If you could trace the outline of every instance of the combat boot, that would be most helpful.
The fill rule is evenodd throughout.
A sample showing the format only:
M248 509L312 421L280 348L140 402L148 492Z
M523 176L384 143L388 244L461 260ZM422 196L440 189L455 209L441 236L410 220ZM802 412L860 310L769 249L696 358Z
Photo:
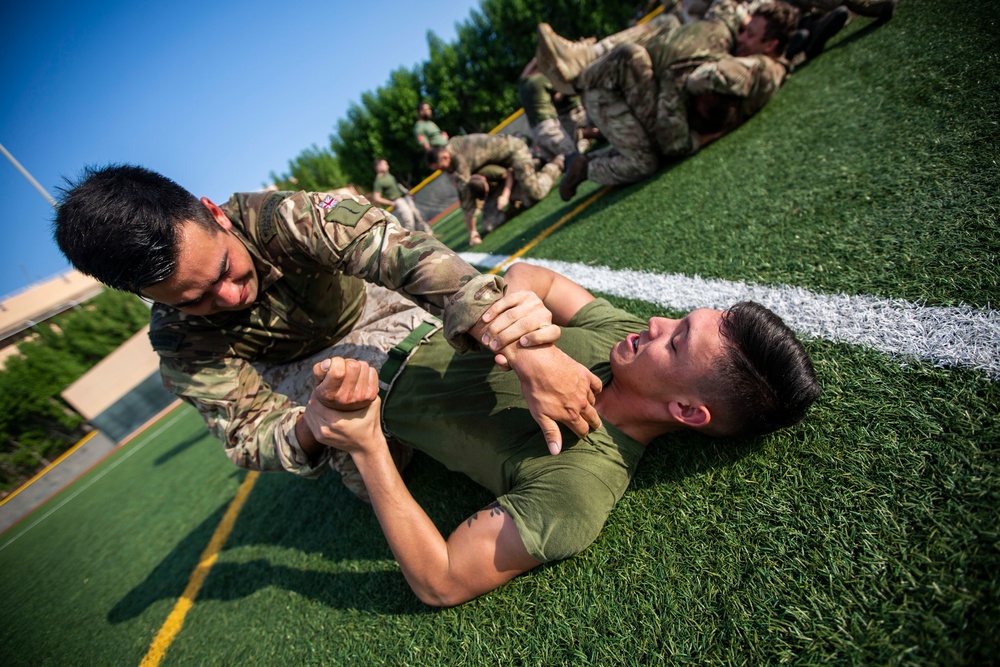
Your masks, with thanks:
M597 42L593 37L574 42L557 35L548 23L540 23L537 28L538 44L536 55L539 69L550 79L555 89L567 95L577 94L573 83L581 71L597 58L593 45Z

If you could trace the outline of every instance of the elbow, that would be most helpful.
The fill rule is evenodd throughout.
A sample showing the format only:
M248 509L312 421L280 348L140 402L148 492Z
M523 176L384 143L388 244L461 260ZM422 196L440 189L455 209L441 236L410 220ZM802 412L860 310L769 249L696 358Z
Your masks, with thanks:
M425 604L432 607L442 608L453 607L473 599L477 595L471 594L467 591L462 591L453 586L442 584L435 585L426 583L422 585L411 583L411 587L418 598Z

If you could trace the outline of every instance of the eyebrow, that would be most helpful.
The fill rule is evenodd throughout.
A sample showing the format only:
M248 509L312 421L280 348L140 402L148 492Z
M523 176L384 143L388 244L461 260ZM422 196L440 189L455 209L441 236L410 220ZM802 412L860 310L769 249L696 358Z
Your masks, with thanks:
M214 285L221 281L226 272L226 266L228 262L228 250L227 248L221 259L219 266L219 271L215 280L210 284ZM196 298L189 299L172 305L171 307L178 309L194 305L204 299L206 295L204 292Z

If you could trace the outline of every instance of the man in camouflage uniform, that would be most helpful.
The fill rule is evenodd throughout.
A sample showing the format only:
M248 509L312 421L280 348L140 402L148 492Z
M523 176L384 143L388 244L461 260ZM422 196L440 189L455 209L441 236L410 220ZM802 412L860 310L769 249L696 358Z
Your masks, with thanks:
M606 185L630 183L646 178L657 170L661 159L686 155L728 131L758 110L777 91L787 74L787 65L780 57L797 20L797 12L786 3L774 2L757 9L745 26L743 12L734 0L718 0L705 18L664 33L646 45L622 44L587 66L575 81L582 88L585 109L612 146L591 156L571 156L559 192L564 200L570 200L579 184L587 179Z
M472 174L487 165L497 165L510 170L514 181L522 187L525 195L536 201L543 199L551 189L562 170L563 161L560 155L536 172L535 163L530 151L522 139L507 135L473 134L451 138L445 146L433 149L427 155L427 162L431 169L439 169L452 175L462 206L466 226L469 232L469 246L475 246L482 242L476 227L476 211L475 200L468 190L468 184ZM497 206L500 211L506 209L509 199L509 192L498 197Z
M476 210L481 213L480 223L484 234L488 234L524 210L537 203L525 194L523 189L513 178L512 170L493 164L481 167L471 178L468 187L471 199ZM505 209L499 209L497 203L502 197L510 200Z
M393 212L399 220L403 227L410 231L419 231L432 233L431 228L424 219L408 191L399 184L396 179L389 171L389 166L386 160L382 158L377 158L374 165L377 174L373 184L372 197L375 204L385 207L392 206Z
M199 200L171 180L138 166L115 166L87 171L83 180L65 191L56 219L56 240L75 267L110 286L153 299L149 337L160 358L164 386L197 408L234 463L253 470L287 470L309 478L318 474L329 464L350 473L350 458L332 456L305 419L322 411L311 398L313 363L334 356L350 356L380 366L390 350L425 322L432 322L460 352L489 341L491 349L508 350L510 342L546 323L544 310L511 311L514 326L498 317L493 327L479 320L487 308L500 299L506 286L500 277L481 275L430 235L405 232L392 216L360 199L340 199L329 194L266 192L236 194L221 208L206 198ZM551 438L560 439L551 415L576 430L587 431L551 408L562 400L551 395L551 384L527 392L539 398L537 415ZM544 348L515 352L528 379L563 368L545 368L554 358L537 356ZM363 485L346 480L354 491L363 491ZM594 386L579 390L586 401ZM442 315L443 326L431 314Z
M426 152L436 147L443 146L447 143L449 137L447 133L443 131L432 121L433 113L431 106L425 102L419 104L417 108L418 115L418 119L414 126L414 134L418 144Z

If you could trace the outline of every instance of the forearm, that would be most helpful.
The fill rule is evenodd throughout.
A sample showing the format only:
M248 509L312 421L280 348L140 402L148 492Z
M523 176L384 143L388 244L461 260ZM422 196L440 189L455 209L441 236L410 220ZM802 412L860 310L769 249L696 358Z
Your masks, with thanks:
M390 547L408 584L422 601L432 606L453 606L473 597L458 595L449 572L449 550L447 542L423 510L412 497L399 475L383 438L372 451L352 453L353 459L364 479L375 512Z

